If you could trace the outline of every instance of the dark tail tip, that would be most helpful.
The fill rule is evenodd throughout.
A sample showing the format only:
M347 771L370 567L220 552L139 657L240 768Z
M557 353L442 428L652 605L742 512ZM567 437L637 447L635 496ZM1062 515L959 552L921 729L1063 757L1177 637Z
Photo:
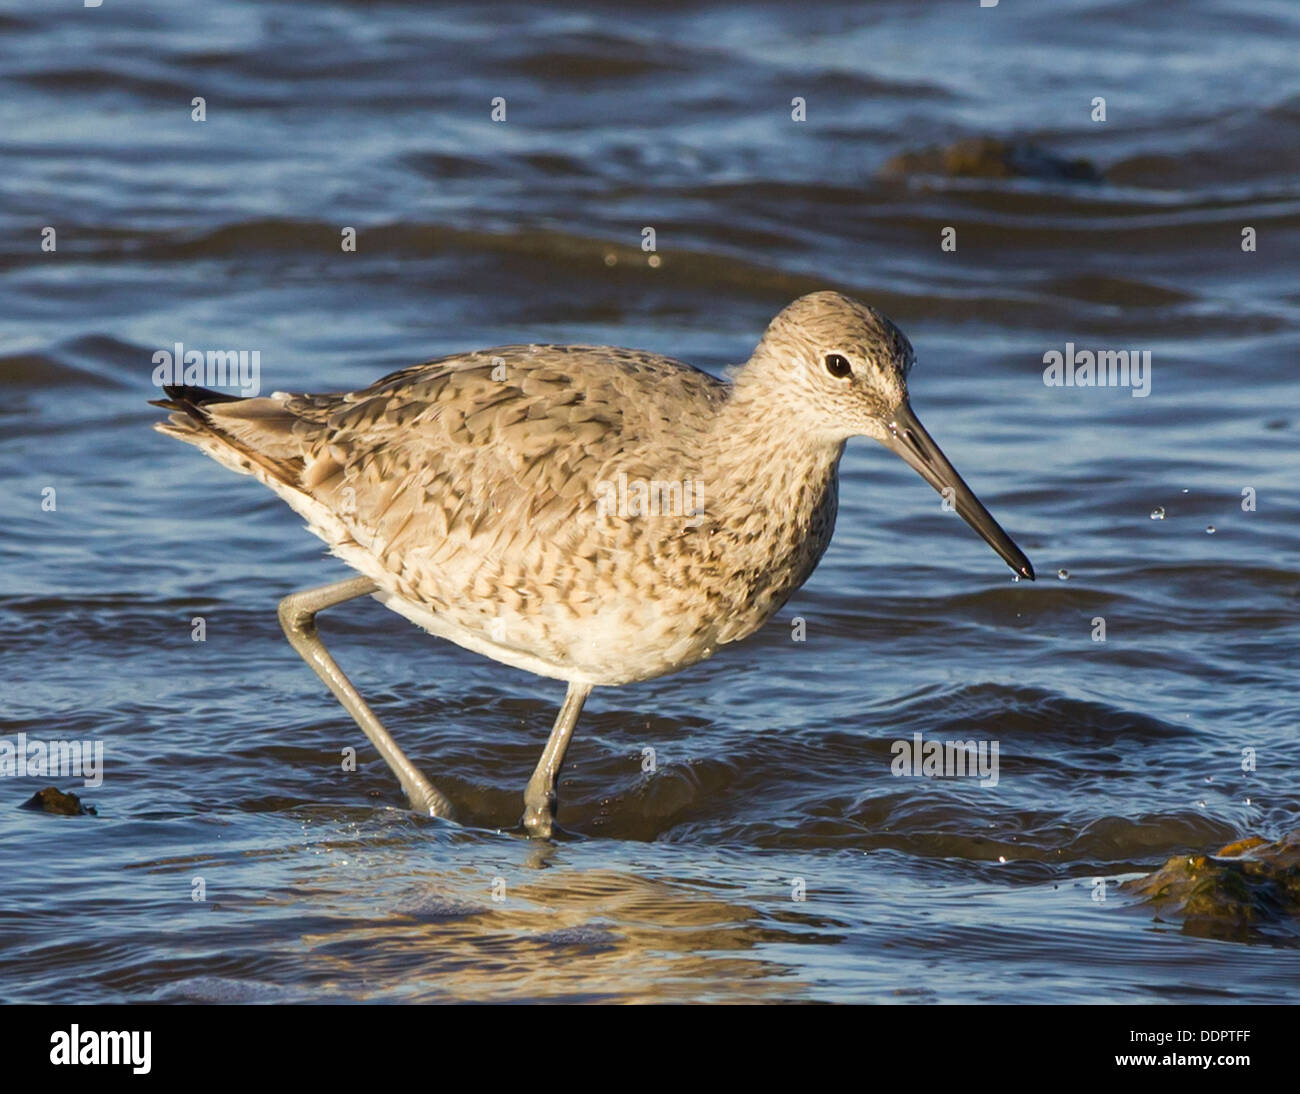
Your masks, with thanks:
M197 386L181 385L165 385L163 390L170 399L192 403L197 406L215 402L239 401L240 396L215 391Z
M234 401L239 401L240 397L196 386L184 385L164 385L163 390L167 399L151 400L150 405L188 413L196 417L201 417L197 410L207 404Z

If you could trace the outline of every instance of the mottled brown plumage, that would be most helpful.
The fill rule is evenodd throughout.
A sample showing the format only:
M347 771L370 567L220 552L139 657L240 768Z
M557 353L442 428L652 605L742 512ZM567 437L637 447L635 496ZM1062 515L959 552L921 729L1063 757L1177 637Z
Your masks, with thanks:
M367 592L430 631L510 665L570 682L570 697L531 790L529 827L550 831L544 805L588 687L646 679L696 662L757 630L810 575L830 541L837 509L837 464L849 436L870 435L900 453L937 488L954 492L956 507L1015 569L1032 578L1029 563L975 499L909 411L906 384L913 350L894 324L873 309L833 292L801 297L775 317L750 360L725 382L668 357L605 346L509 346L448 357L400 370L357 392L232 399L193 388L168 388L171 419L158 428L197 446L229 468L256 476L296 509L333 552L374 582L287 599L281 613L291 639L390 757L413 800L449 808L403 756L317 642L309 621L320 607Z
M197 445L225 465L254 474L291 504L335 553L379 583L381 600L434 632L507 663L558 678L610 685L648 678L707 657L720 645L751 635L807 579L829 542L836 514L836 469L845 439L858 432L883 438L888 417L904 401L912 348L893 324L869 308L831 292L798 300L775 319L751 360L729 384L666 357L605 346L510 346L453 356L400 370L357 392L196 403L189 399L163 430ZM630 482L680 484L694 490L702 513L635 514L607 504L622 475ZM855 362L855 377L848 384L827 374L821 360L831 350Z

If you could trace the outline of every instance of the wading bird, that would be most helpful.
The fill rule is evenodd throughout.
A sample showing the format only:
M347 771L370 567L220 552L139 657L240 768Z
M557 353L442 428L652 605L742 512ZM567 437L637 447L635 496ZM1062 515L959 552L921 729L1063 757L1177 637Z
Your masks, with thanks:
M368 594L430 632L500 662L568 683L566 698L525 794L524 829L537 836L552 834L558 774L583 704L593 686L630 684L682 669L755 632L810 576L831 540L837 507L837 470L846 440L856 435L875 438L917 470L1019 575L1033 579L1032 565L973 494L913 414L906 389L914 352L904 335L881 313L836 292L819 292L797 299L775 317L749 360L726 381L664 356L606 346L560 345L508 346L456 355L405 368L355 392L237 398L194 387L170 386L158 404L173 412L157 429L196 446L230 470L252 475L282 497L359 577L286 596L278 613L289 641L348 710L396 774L414 809L450 818L453 806L404 754L321 643L314 618L323 609ZM611 485L693 483L691 512L646 512L641 505L610 504Z

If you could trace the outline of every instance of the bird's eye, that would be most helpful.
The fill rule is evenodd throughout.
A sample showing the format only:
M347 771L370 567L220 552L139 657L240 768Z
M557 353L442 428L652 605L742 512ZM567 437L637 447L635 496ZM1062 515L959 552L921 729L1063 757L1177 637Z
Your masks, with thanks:
M824 362L826 369L833 377L844 378L852 375L852 368L847 358L839 354L830 354L825 357Z

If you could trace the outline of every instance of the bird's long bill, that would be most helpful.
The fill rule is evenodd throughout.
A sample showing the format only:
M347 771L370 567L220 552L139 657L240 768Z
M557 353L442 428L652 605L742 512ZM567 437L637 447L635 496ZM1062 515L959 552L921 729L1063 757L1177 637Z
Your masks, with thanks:
M994 519L957 472L921 424L908 404L904 401L888 424L889 437L885 442L886 446L899 455L937 491L950 498L957 512L997 553L1017 573L1031 580L1035 577L1030 561Z

